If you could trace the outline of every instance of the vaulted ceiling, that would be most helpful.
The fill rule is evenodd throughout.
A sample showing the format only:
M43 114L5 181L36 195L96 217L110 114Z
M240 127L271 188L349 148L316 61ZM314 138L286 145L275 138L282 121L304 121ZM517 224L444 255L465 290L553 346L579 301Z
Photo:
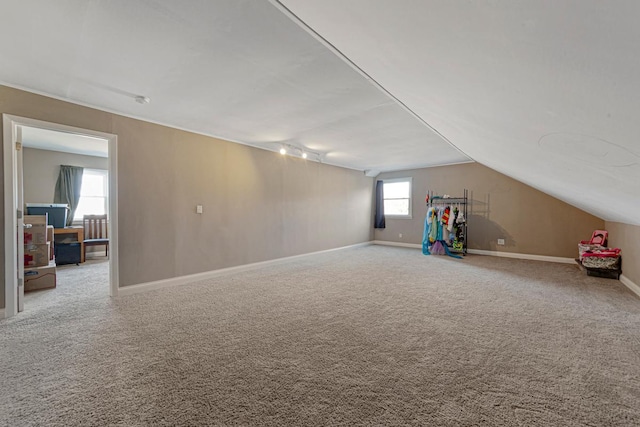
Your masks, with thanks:
M324 162L361 170L386 171L476 161L605 219L640 225L640 144L637 137L640 124L633 114L640 110L640 56L634 54L640 41L640 4L634 1L603 2L596 0L497 2L493 1L363 0L218 0L214 1L128 0L1 1L4 19L0 31L0 82L114 112L272 150L284 143L314 152ZM134 102L135 96L150 97L148 105Z

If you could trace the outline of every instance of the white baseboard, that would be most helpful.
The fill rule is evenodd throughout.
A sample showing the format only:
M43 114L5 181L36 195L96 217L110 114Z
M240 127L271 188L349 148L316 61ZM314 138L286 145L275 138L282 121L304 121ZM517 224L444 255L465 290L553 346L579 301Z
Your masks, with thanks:
M520 259L542 261L558 263L571 264L575 264L575 259L571 258L560 257L528 254L506 252L496 251L480 250L476 249L469 249L468 254L484 255L502 257Z
M468 249L468 253L472 254L494 256L511 258L532 260L552 262L559 263L574 264L576 260L570 258L536 255L504 252L473 249ZM418 249L422 249L422 244L416 244L397 242L373 240L372 243L378 245L412 248Z
M627 277L621 274L619 280L628 288L639 297L640 297L640 285L637 284L632 281Z
M399 242L385 241L374 240L374 241L370 242L375 245L382 245L387 246L402 247L419 249L423 249L421 244L415 244Z
M139 284L122 287L118 289L117 296L126 296L144 292L187 284L223 275L241 272L248 271L293 260L330 252L359 247L369 246L372 242L365 242L357 244L331 249L309 253L260 262L242 265L199 273Z
M543 261L568 264L575 264L575 259L571 258L558 257L537 255L505 252L482 250L474 249L469 249L467 253L472 254L502 257L531 260ZM390 246L412 248L421 249L423 245L406 243L374 240L371 244ZM635 283L625 276L621 275L619 280L636 295L640 298L640 285Z

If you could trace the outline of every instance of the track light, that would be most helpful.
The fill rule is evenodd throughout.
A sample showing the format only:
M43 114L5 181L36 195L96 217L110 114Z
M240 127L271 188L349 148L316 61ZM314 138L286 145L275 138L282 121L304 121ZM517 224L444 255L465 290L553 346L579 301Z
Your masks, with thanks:
M302 158L303 159L308 159L315 160L321 162L321 154L317 152L311 151L296 145L281 142L280 144L279 153L282 155L289 155Z

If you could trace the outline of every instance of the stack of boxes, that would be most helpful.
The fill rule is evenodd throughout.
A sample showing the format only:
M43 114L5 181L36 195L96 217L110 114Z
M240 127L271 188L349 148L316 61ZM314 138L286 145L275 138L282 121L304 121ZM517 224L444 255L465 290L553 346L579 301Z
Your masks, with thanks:
M29 291L56 287L56 265L54 257L53 237L54 233L54 227L47 225L47 215L25 215L24 220L25 225L24 234L24 287L25 291Z

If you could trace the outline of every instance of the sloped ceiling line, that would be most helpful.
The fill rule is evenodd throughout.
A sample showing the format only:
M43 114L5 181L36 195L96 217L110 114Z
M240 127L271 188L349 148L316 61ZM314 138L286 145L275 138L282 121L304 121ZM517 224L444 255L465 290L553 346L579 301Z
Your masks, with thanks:
M597 0L569 0L550 7L548 3L535 0L516 2L489 2L478 0L447 2L432 0L393 2L386 0L324 0L320 2L305 0L278 0L308 26L428 123L474 160L605 220L640 225L640 166L635 161L640 124L634 115L640 108L640 57L628 54L640 41L640 28L637 24L640 2L624 0L612 7Z
M178 2L174 0L67 0L62 2L33 0L4 2L0 39L10 41L0 44L0 81L13 87L134 118L274 151L274 141L287 141L327 154L325 163L353 169L391 171L476 161L606 220L640 225L640 165L638 161L640 56L630 54L640 42L640 3L635 0L616 1L615 8L598 0L569 0L553 3L530 0L515 2L491 2L471 0L465 2L364 0L229 0ZM149 96L153 102L144 106L133 101L134 95Z
M437 135L444 141L461 154L467 158L470 163L474 161L471 157L453 143L446 137L416 113L408 106L356 64L339 49L308 25L279 0L268 0L275 6L291 19L298 25L326 47L369 81L377 88L397 103L401 107Z

